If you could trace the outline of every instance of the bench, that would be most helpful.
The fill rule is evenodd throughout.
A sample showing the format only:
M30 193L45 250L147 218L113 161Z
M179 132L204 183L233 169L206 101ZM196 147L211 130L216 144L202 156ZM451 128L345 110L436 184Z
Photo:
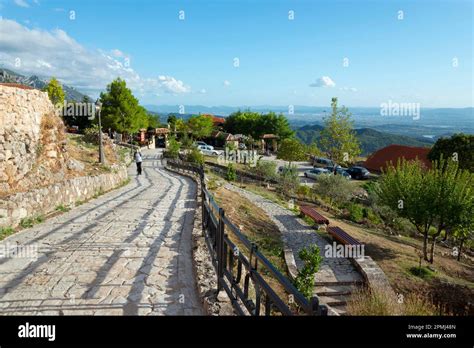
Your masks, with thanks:
M320 225L324 224L328 225L329 224L329 220L325 217L320 214L313 208L309 206L300 206L300 212L302 216L308 216L318 224Z
M361 243L357 240L349 235L349 234L339 227L335 226L330 226L332 227L327 227L326 230L335 240L342 244L347 245L361 245Z

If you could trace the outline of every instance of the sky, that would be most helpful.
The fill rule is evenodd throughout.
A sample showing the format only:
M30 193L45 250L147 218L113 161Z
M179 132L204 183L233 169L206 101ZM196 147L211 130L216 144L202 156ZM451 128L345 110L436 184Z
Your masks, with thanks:
M473 88L473 0L352 1L323 0L191 0L187 1L155 0L0 0L0 66L28 75L34 74L47 78L54 76L64 83L95 97L115 78L122 77L142 104L195 105L217 106L290 105L328 106L333 96L346 106L378 106L389 101L401 103L420 103L421 107L472 107L474 103Z

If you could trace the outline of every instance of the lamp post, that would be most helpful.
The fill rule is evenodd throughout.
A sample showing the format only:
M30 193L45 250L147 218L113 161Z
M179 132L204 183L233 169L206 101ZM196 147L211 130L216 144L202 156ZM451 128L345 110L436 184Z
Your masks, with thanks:
M105 164L105 159L103 147L102 137L101 118L101 110L102 104L98 98L95 104L97 112L98 112L99 132L99 163L101 164Z

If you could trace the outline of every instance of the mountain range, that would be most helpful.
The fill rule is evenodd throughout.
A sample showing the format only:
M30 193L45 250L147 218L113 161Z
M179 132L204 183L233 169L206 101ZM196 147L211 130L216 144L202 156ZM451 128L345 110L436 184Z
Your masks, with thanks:
M423 138L415 138L403 135L394 134L383 132L369 128L359 128L355 130L356 136L359 141L363 156L366 156L376 151L381 148L394 144L410 146L424 147L428 147L432 146L434 142L433 139ZM297 139L306 144L318 143L320 139L320 132L324 127L320 125L317 124L313 125L307 125L295 130Z
M25 76L7 69L0 68L0 83L16 83L26 85L38 89L43 89L49 81L41 78L36 75L29 76ZM65 99L69 101L82 101L86 95L78 91L73 87L63 84L62 87L65 94Z

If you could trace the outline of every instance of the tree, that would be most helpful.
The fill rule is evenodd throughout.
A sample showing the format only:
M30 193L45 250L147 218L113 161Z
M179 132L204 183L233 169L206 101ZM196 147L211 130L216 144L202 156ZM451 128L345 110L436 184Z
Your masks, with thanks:
M151 114L152 113L147 113L147 120L148 128L151 129L159 128L160 124L160 119L159 115Z
M257 132L258 137L264 134L273 134L277 135L281 139L286 139L294 136L294 132L290 126L288 121L285 116L281 114L277 115L273 112L269 112L271 113L260 115L257 124Z
M338 108L337 103L337 98L332 98L332 112L330 116L324 118L325 126L321 133L320 145L330 159L334 162L347 164L354 161L355 158L361 153L360 146L353 128L353 122L351 119L351 115L346 107Z
M331 205L334 203L338 204L342 204L348 202L352 196L353 190L354 192L354 187L351 182L341 175L319 175L317 182L313 186L314 191L319 194L323 197L329 200L329 204Z
M65 95L61 85L57 79L53 77L43 89L43 91L47 92L48 96L50 100L54 106L62 105L63 104L65 99Z
M306 151L305 150L305 146L297 140L292 138L288 138L283 140L280 145L277 154L277 158L283 160L288 161L290 165L294 161L303 161L307 159Z
M459 167L462 169L466 169L474 173L474 135L459 133L453 135L449 138L441 137L443 138L438 139L428 154L428 158L433 161L435 160L439 160L441 156L452 159L459 162Z
M148 114L144 107L140 106L138 101L133 95L130 89L126 87L126 82L118 77L117 79L108 84L106 93L101 93L100 98L102 105L101 115L103 128L110 128L121 133L134 133L143 128L147 128L148 124Z
M467 219L472 219L472 206L474 202L473 175L467 171L459 169L457 163L451 160L447 161L441 158L440 161L433 162L433 168L427 171L422 166L419 161L407 161L403 159L397 163L397 167L391 165L382 176L379 184L375 189L380 202L389 207L401 217L408 219L414 226L419 234L423 237L423 256L426 261L433 263L435 245L437 240L443 231L447 233L455 231L466 224ZM428 243L431 238L431 248L428 255Z
M193 137L199 139L210 136L214 128L213 122L211 117L203 115L204 116L192 116L188 121L188 126L191 133Z

